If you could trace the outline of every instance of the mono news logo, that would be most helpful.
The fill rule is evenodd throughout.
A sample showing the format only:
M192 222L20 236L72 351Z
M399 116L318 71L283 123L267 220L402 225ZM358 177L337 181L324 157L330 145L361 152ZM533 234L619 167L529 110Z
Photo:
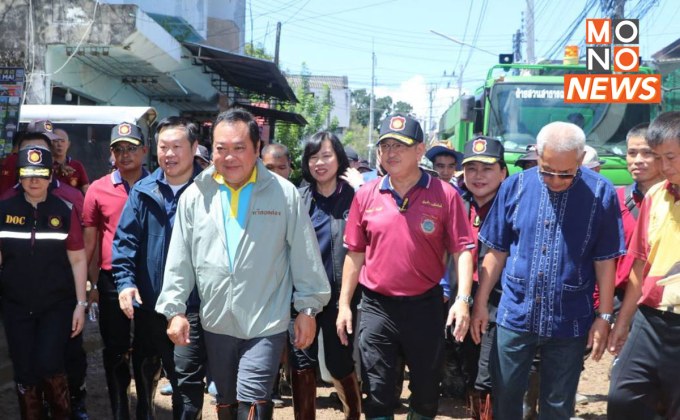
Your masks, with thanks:
M586 19L586 67L590 74L566 74L564 81L564 101L568 103L661 103L661 76L640 71L639 30L639 19Z

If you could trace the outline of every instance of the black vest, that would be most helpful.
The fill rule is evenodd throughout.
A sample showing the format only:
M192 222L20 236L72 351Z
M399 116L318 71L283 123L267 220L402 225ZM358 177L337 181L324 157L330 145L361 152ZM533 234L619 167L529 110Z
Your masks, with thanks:
M67 253L66 243L71 223L71 206L56 196L48 194L47 199L35 208L21 194L0 202L0 251L2 255L2 272L0 276L0 289L4 304L16 306L17 310L33 313L39 312L56 304L72 301L75 306L76 298L73 274Z

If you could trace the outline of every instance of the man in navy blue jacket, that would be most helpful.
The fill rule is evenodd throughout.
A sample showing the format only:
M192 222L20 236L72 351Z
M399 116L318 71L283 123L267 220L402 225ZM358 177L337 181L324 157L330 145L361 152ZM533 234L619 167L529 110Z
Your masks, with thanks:
M145 404L153 417L153 398L160 374L161 362L173 389L173 419L191 419L200 418L202 408L205 370L205 354L198 316L200 300L195 289L187 303L187 316L191 325L191 344L175 348L166 334L167 320L155 311L156 302L161 290L166 257L179 198L201 169L194 161L199 135L198 126L180 117L169 117L159 123L156 136L159 168L149 176L136 184L132 189L120 219L113 244L113 260L112 267L119 296L120 307L127 317L135 320L135 333L133 347L140 354L135 365L135 379L142 382L142 396L138 385L138 404Z

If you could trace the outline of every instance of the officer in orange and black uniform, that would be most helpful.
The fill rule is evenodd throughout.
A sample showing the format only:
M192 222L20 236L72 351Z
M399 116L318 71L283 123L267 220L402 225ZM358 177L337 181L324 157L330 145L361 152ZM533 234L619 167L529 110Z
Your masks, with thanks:
M51 152L45 148L34 146L19 151L17 169L23 193L0 202L0 258L3 264L0 279L3 318L10 356L12 360L22 419L39 419L42 415L43 391L53 419L68 419L70 414L69 392L64 367L64 355L69 337L79 334L84 324L84 313L87 306L85 287L87 269L81 228L77 214L72 206L48 192L52 170Z

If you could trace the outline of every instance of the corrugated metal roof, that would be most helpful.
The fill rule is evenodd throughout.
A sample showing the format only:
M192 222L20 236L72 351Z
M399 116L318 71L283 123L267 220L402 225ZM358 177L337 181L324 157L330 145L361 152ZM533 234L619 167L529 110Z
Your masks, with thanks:
M293 89L297 89L302 83L303 77L307 77L309 81L309 85L310 89L322 89L325 84L331 89L348 89L348 80L347 76L317 76L309 75L311 76L295 75L286 75L286 78Z

